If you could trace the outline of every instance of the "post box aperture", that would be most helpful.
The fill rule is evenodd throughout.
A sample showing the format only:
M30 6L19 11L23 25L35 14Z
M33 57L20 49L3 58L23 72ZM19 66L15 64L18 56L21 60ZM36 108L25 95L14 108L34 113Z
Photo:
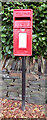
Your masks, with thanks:
M13 52L15 56L31 56L32 54L32 16L33 14L32 9L15 9L13 12Z

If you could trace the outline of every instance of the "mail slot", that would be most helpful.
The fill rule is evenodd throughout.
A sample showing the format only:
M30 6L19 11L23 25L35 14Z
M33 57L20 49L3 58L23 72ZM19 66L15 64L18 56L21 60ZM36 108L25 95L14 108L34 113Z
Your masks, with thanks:
M33 19L32 21L33 16L33 12L32 9L15 9L13 12L13 54L16 56L31 56L32 54L32 25L33 27L32 23Z

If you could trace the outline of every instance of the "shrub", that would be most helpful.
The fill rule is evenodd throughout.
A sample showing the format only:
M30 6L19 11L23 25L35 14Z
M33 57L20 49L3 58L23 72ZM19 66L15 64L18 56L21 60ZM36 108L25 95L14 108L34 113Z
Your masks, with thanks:
M46 38L47 40L46 36L47 38L46 28L47 28L46 24L47 20L46 22L47 14L46 16L47 10L46 11L47 6L47 2L36 2L38 3L34 2L24 2L26 3L22 2L9 2L5 3L7 2L2 2L1 15L2 13L2 26L1 28L2 32L1 36L2 46L2 55L4 56L8 55L9 56L14 57L13 54L13 10L16 9L33 9L33 37L32 48L32 52L33 50L32 56L35 56L36 59L38 55L41 55L46 58L47 53Z

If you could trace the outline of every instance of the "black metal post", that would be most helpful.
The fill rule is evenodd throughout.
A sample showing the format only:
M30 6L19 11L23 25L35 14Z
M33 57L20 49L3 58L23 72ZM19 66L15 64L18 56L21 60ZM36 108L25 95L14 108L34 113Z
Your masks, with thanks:
M22 109L24 112L25 108L25 56L23 56L22 59Z

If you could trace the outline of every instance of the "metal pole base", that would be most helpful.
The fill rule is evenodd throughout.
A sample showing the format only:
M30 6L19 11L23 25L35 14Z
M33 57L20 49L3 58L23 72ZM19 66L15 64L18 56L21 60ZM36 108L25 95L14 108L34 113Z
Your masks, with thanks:
M25 101L22 101L22 110L25 111Z

